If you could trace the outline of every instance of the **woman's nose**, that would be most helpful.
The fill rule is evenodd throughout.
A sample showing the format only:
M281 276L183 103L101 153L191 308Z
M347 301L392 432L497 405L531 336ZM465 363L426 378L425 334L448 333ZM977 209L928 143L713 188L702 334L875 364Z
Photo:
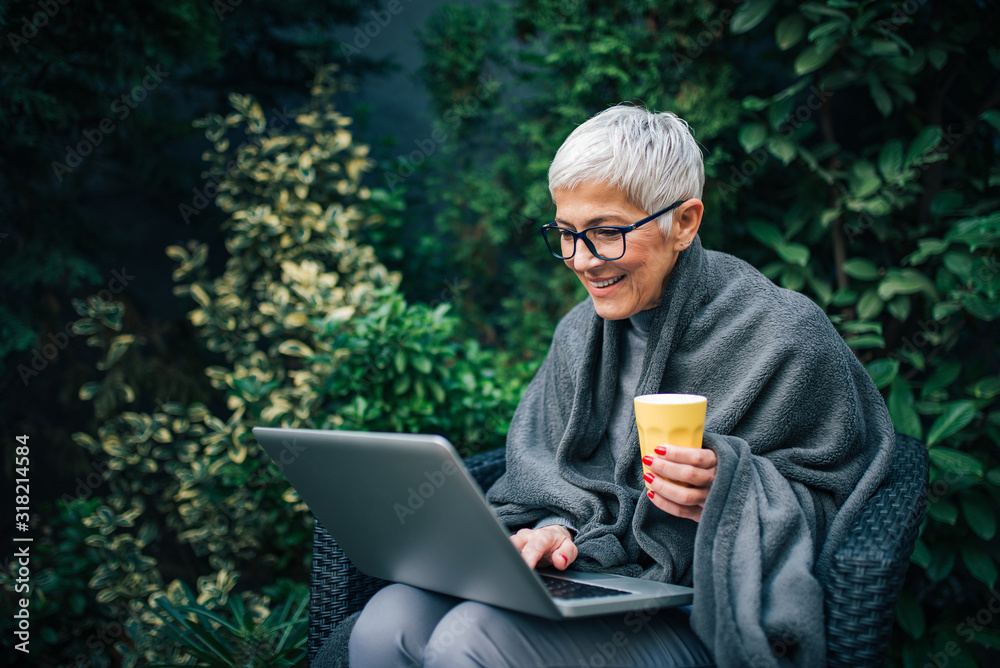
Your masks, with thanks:
M568 262L572 263L573 267L576 271L583 272L598 267L606 261L595 256L581 239L577 244L576 250L574 256Z

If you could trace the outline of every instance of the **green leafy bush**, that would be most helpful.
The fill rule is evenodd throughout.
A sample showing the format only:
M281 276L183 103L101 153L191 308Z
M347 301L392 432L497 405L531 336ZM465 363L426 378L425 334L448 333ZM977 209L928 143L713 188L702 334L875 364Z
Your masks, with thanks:
M56 503L57 512L44 527L44 539L36 542L32 552L32 563L41 565L30 582L34 598L31 610L31 639L37 638L31 648L38 655L48 658L45 648L60 647L63 658L88 662L92 666L103 668L112 664L103 639L111 640L110 636L101 634L105 617L110 617L108 606L96 602L88 583L91 575L101 562L100 552L89 543L96 531L83 526L83 518L91 515L101 503L99 499L78 498ZM21 598L28 592L18 587L18 560L11 560L9 572L0 572L0 589L16 598ZM6 651L13 653L13 648L5 647ZM39 645L44 648L40 653L36 649ZM43 658L37 665L46 664Z
M0 129L6 138L0 153L0 239L13 251L0 266L0 287L11 299L0 304L0 370L40 343L64 316L74 289L101 287L103 268L121 257L135 257L142 249L113 223L116 211L93 206L94 190L119 196L127 192L149 193L146 203L173 217L178 199L190 200L198 171L169 148L195 138L189 123L191 96L205 100L209 92L248 88L270 97L282 89L297 92L315 62L327 62L344 56L332 28L356 25L365 7L357 0L291 0L278 6L263 0L209 2L186 0L151 5L137 13L132 2L109 0L97 11L68 2L41 5L35 0L8 0L0 8L8 57L3 64L4 87L0 88ZM344 64L353 73L372 70L370 58L358 56ZM145 81L146 92L140 87L134 100L128 94ZM165 208L160 198L174 205Z
M773 30L773 54L792 83L772 96L744 95L740 143L749 154L760 140L771 156L747 189L777 189L783 164L797 169L796 189L773 209L748 203L749 232L778 257L763 269L783 286L805 290L824 307L884 392L896 428L926 441L932 465L929 508L897 619L906 637L897 634L893 657L907 666L920 666L943 651L959 665L983 661L982 648L1000 648L1000 636L984 628L966 635L960 623L987 602L997 581L994 509L999 499L997 449L1000 414L995 320L1000 311L998 180L1000 168L996 150L1000 100L984 82L997 76L1000 54L981 30L979 9L964 7L941 20L937 8L911 3L832 2L797 6L779 4L760 18L759 24L741 26L757 41ZM853 115L853 131L835 119L837 113ZM765 3L749 2L736 15L747 16Z
M150 356L146 340L126 331L123 304L99 299L77 300L74 330L100 353L97 378L80 386L79 399L92 402L100 425L94 435L79 431L73 437L94 461L103 462L107 493L94 497L81 520L98 561L88 583L105 619L124 619L127 636L113 646L126 665L289 665L297 660L305 614L297 590L279 589L269 616L270 599L251 590L282 572L305 581L312 516L251 436L256 425L438 432L448 435L467 453L500 444L519 392L517 384L498 379L491 368L492 357L474 342L457 339L449 304L409 305L398 292L399 275L389 272L357 237L361 226L379 224L379 211L396 206L386 194L360 185L371 165L365 146L356 144L347 128L351 121L334 110L335 67L319 70L310 103L295 114L295 125L269 130L261 106L251 97L232 95L233 112L199 121L213 147L205 156L219 183L218 206L227 214L225 247L229 255L222 275L209 277L207 244L195 242L166 249L175 262L176 293L194 303L189 318L205 347L220 362L205 369L217 399L210 405L146 396L136 374ZM251 602L257 607L250 620L240 607ZM247 651L257 658L241 664Z
M197 604L195 595L186 587L181 586L175 591L154 597L148 611L162 622L155 629L165 640L195 659L194 663L187 661L180 663L155 663L149 665L159 668L181 668L185 666L196 666L200 668L253 668L266 666L270 668L285 668L298 665L305 659L308 630L308 590L303 584L283 604L269 611L258 604L248 609L241 597L230 597L227 616L208 610ZM183 603L179 605L171 600L171 594Z
M347 119L333 111L334 69L319 73L311 107L296 116L297 130L266 137L262 110L250 100L233 96L235 114L210 117L201 123L216 150L209 154L210 170L227 169L216 203L229 215L227 247L231 255L222 277L205 278L206 245L174 246L167 251L179 264L174 279L182 281L175 292L192 297L198 307L189 316L209 349L219 353L231 364L208 369L213 386L227 393L229 406L250 423L403 431L439 431L474 449L498 446L520 391L516 383L496 382L489 356L474 342L455 338L456 319L448 310L463 286L449 285L436 305L408 304L398 292L400 276L385 269L370 247L357 241L362 228L382 223L382 213L396 206L386 192L361 186L361 176L372 167L366 147L352 144ZM227 133L239 129L252 139L233 148ZM484 431L485 420L494 414L503 418ZM238 442L246 435L243 427L233 438Z

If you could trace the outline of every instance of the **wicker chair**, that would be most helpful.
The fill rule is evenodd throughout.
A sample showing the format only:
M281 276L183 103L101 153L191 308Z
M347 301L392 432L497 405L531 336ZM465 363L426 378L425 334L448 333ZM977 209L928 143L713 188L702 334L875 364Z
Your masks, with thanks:
M825 582L828 665L832 667L880 666L884 661L899 593L926 506L928 463L926 450L921 441L897 434L897 446L888 479L866 506L835 556L829 581ZM361 608L374 593L388 583L360 574L317 520L314 532L308 654L310 663L327 637L340 621ZM470 457L465 461L470 472L485 490L492 485L505 469L504 449L499 449Z

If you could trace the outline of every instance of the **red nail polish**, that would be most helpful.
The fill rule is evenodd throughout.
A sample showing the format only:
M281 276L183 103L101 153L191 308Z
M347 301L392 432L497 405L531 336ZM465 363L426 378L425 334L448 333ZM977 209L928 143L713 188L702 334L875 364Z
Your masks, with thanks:
M666 450L665 446L657 446L654 448L654 452L659 455L664 455L666 454Z
M647 493L647 495L651 500L654 499L655 493L651 490L650 489Z
M652 461L652 457L648 455L642 457L642 463L648 466L651 466L653 462Z
M644 480L648 483L652 483L655 476L651 473L648 472L643 475Z

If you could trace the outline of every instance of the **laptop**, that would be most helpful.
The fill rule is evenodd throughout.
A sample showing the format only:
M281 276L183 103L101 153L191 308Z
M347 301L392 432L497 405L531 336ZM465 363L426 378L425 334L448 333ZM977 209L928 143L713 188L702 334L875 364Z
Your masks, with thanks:
M530 569L510 540L510 533L497 517L452 445L442 436L427 435L254 427L254 436L351 561L364 574L550 619L558 619L658 609L689 604L692 600L692 588L609 574Z

